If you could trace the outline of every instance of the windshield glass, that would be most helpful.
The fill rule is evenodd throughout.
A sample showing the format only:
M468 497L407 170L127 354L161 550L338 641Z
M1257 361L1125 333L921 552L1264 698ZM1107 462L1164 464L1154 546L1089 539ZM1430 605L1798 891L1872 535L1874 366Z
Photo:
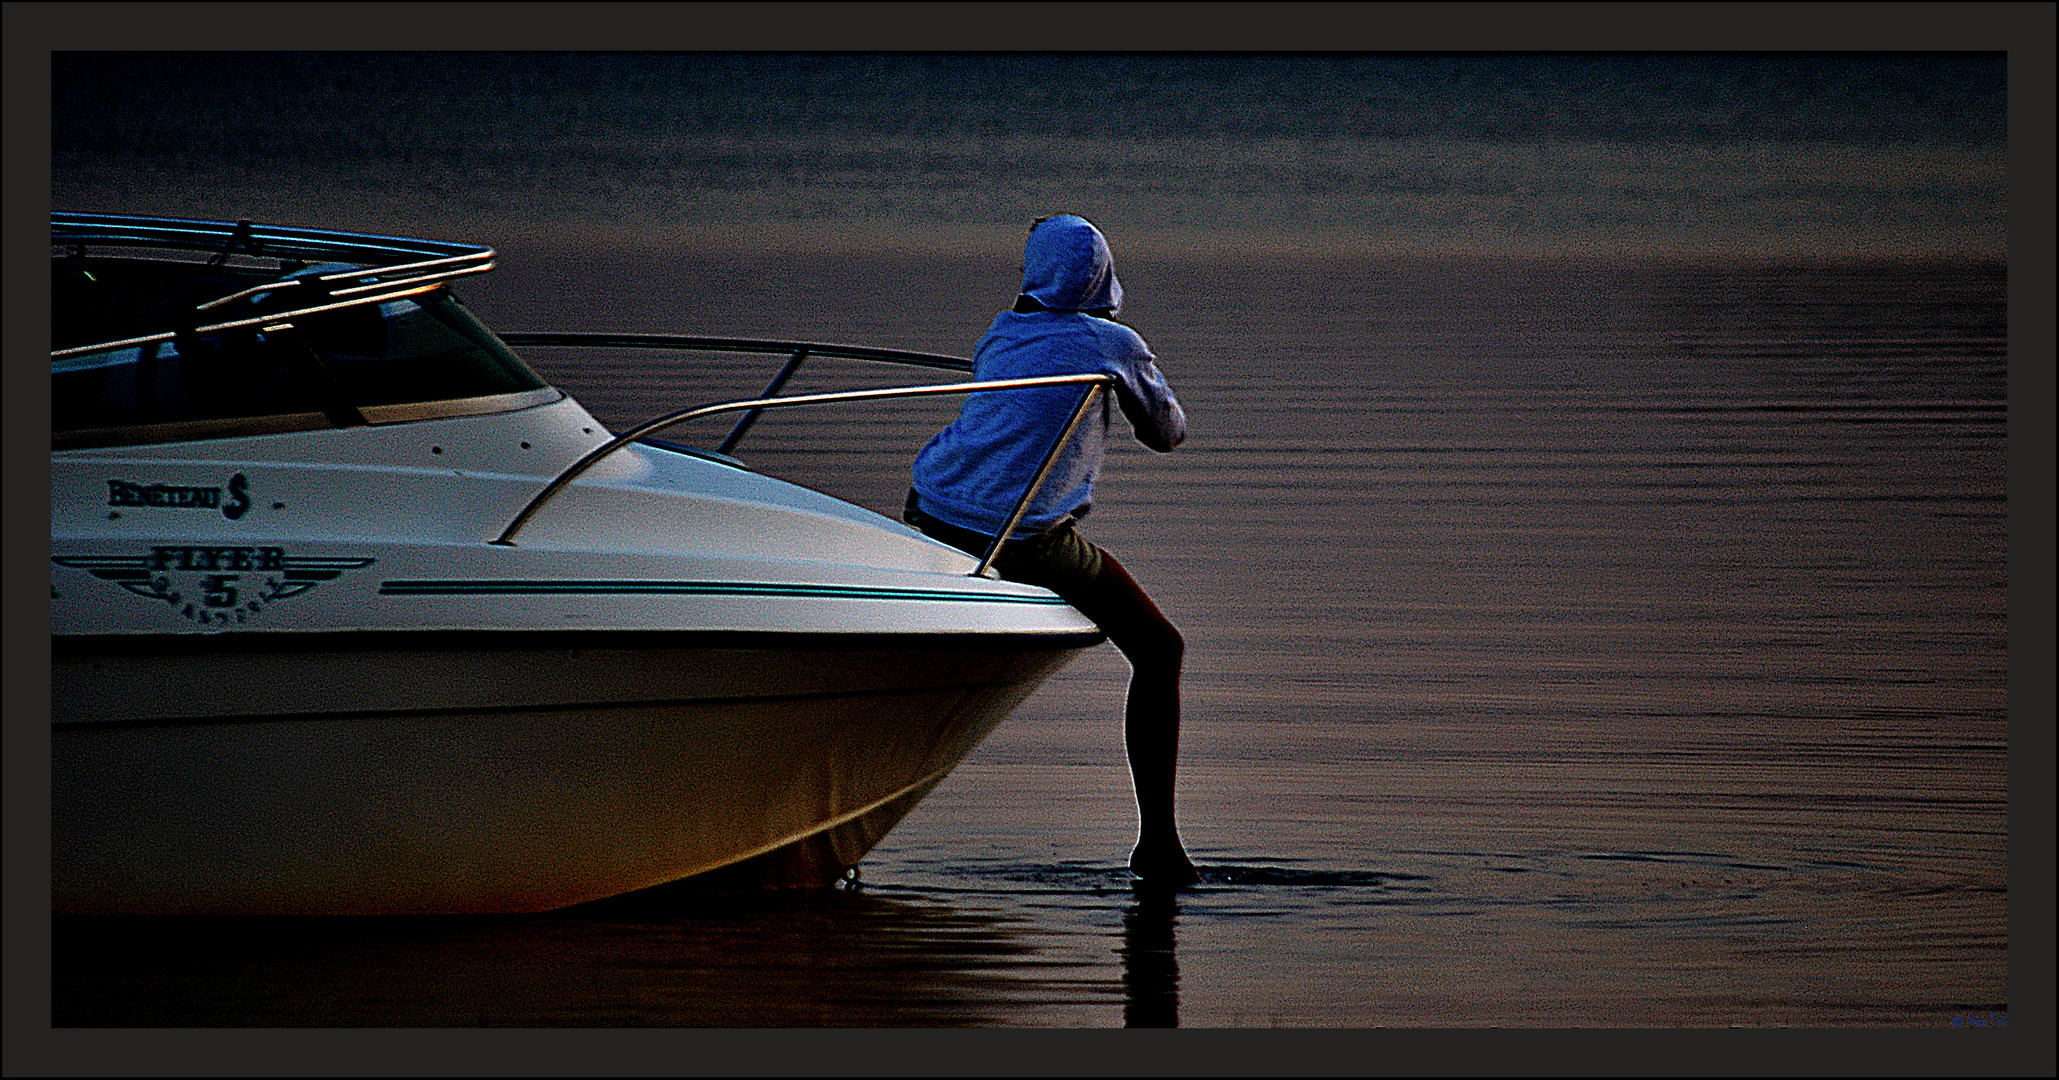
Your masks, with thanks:
M443 288L425 296L351 308L294 320L304 339L338 381L348 402L355 406L398 404L521 392L543 387L545 383Z
M356 408L483 397L543 389L547 384L461 305L446 287L419 296L290 318L290 328L241 328L52 359L53 428L57 433L267 417L305 417L293 427L351 423ZM85 268L58 263L52 336L59 348L163 330L170 326L223 322L323 303L327 299L305 286L266 292L196 314L194 305L265 281L201 267L177 287L150 293L133 286L167 284L165 263L125 269L105 264Z

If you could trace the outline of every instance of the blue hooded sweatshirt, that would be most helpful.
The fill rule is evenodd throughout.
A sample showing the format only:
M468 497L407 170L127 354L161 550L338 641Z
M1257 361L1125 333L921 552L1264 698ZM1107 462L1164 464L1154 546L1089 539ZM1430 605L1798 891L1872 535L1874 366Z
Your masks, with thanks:
M1123 297L1105 238L1090 222L1070 214L1043 219L1032 230L1025 249L1022 291L1046 310L1000 312L974 349L974 379L985 380L1100 372L1116 376L1115 397L1140 442L1158 452L1169 452L1186 437L1185 416L1143 339L1127 326L1087 312L1115 313ZM1079 401L1080 387L978 393L967 398L957 419L931 440L917 456L912 474L920 508L938 520L992 536L998 534ZM1104 393L1075 433L1013 535L1027 536L1046 530L1066 516L1084 514L1091 501L1093 483L1103 461L1112 413Z

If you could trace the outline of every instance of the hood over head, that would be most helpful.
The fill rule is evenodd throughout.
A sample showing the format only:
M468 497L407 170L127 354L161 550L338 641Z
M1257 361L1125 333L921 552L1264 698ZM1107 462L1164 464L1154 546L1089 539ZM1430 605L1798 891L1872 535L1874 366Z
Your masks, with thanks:
M1102 232L1085 219L1073 214L1058 214L1041 220L1033 226L1025 250L1021 292L1053 311L1119 310L1124 292L1114 273L1112 256Z

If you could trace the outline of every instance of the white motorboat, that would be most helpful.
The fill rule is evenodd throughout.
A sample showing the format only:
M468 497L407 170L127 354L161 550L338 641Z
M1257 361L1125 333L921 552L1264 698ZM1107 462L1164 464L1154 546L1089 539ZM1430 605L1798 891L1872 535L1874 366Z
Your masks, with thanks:
M843 875L1043 679L1102 634L1048 591L992 579L984 564L872 512L750 470L726 455L646 441L648 433L688 415L741 413L726 452L759 410L881 397L1082 383L1081 417L1103 384L1089 376L773 397L805 355L970 370L958 358L808 343L610 335L493 335L458 304L449 282L493 268L493 251L479 246L238 223L59 213L53 217L52 690L52 889L57 912L360 913L543 911L660 887L829 884ZM792 358L763 398L676 413L615 436L510 351L520 343L778 351Z

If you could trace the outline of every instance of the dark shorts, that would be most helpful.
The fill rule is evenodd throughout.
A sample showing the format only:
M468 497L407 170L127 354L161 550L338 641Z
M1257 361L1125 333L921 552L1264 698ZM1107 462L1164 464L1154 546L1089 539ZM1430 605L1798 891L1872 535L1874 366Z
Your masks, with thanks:
M1177 720L1177 682L1184 649L1183 637L1117 559L1082 537L1070 516L1043 533L1005 543L994 565L1002 579L1049 588L1102 628L1143 679L1132 683L1132 712L1137 708L1138 694L1160 703L1155 708ZM903 519L930 537L982 558L993 537L947 523L920 511L912 491Z
M1091 589L1101 575L1104 559L1102 551L1078 533L1074 520L1068 517L1045 532L1005 543L993 567L1003 579L1045 587L1069 600ZM939 520L920 510L911 491L903 516L906 522L931 537L980 558L991 544L994 537Z

